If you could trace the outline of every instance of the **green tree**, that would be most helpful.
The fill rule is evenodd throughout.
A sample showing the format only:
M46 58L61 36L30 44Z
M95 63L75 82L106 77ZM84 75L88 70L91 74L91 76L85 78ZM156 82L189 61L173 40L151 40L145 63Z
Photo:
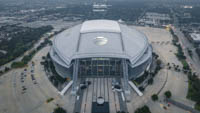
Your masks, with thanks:
M158 99L158 95L157 94L153 94L151 97L153 101L157 101Z
M151 112L148 106L144 105L143 107L139 108L134 112L136 113L151 113Z
M170 91L167 91L164 93L166 98L170 98L172 95Z
M196 102L195 106L195 110L196 109L200 111L200 102Z
M156 61L157 65L161 65L162 61L159 59Z
M153 78L151 78L148 80L148 84L152 85L153 83Z
M58 107L54 109L54 113L67 113L66 110L65 111L62 107Z
M12 68L21 68L25 66L24 62L18 61L20 62L13 62L11 65Z
M5 70L4 71L6 72L10 70L10 68L9 67L5 67Z

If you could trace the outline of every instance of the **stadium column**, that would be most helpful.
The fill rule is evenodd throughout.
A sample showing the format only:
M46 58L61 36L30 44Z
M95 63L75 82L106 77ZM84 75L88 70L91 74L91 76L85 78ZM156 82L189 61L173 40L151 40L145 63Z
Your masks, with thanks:
M99 71L98 68L99 67L98 62L100 60L97 60L97 76L99 76L98 71Z
M93 77L93 60L91 58L91 77Z
M123 61L123 74L124 86L124 90L126 98L126 101L130 101L130 90L128 84L128 66L126 60L127 59L123 59L122 63Z
M109 77L110 75L110 69L111 71L110 67L111 68L110 64L111 66L110 61L109 59L108 63L109 61L109 67L108 65L109 69Z
M105 62L104 64L105 60L103 60L103 75L105 78L105 70L104 72Z
M78 89L77 88L77 84L78 72L79 60L77 59L75 59L75 61L73 65L73 82L72 89L71 93L74 95L76 95Z

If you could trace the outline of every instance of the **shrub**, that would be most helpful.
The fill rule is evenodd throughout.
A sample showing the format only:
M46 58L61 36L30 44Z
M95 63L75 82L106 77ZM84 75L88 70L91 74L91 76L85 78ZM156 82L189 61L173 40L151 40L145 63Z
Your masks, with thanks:
M5 70L4 71L6 72L10 70L10 68L9 67L5 67Z
M200 112L200 102L197 102L195 105L195 109L199 110Z
M53 113L67 113L66 110L65 111L62 107L58 107L56 108L55 108Z
M187 70L191 69L190 68L188 64L185 60L181 60L181 62L183 65L183 69Z
M188 91L187 98L188 98L196 102L200 102L199 93L200 95L200 86L199 88L200 84L200 79L195 75L197 74L190 74L192 75L188 75L188 79L189 81L188 80L189 86L189 90Z
M152 85L153 83L153 78L151 78L148 80L148 84Z
M145 88L141 86L140 88L139 86L139 90L143 92L145 89Z
M25 66L24 62L18 61L20 62L13 62L11 65L12 68L21 68Z
M164 93L166 98L170 98L172 95L170 91L167 91Z
M143 107L139 108L134 112L136 113L151 113L151 112L148 106L144 105Z
M158 99L158 95L157 94L153 94L151 97L153 101L157 101Z
M49 98L45 101L48 103L54 100L54 98Z
M162 61L159 59L156 61L157 65L161 65Z

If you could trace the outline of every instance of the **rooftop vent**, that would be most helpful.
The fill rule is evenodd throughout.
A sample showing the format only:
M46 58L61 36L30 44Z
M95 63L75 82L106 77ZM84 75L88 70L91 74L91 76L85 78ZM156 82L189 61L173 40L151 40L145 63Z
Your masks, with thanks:
M101 46L107 44L108 40L107 38L103 37L97 37L94 39L94 43L97 45Z

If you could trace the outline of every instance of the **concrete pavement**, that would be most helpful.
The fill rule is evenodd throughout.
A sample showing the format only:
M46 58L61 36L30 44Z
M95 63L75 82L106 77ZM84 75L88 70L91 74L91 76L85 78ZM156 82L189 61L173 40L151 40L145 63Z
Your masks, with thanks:
M66 101L65 103L58 95L57 90L50 82L46 76L44 71L43 70L43 66L41 66L40 61L42 60L42 56L45 56L48 52L50 48L51 47L45 47L34 56L33 60L35 64L34 72L31 72L32 68L31 64L29 62L28 67L26 67L27 71L25 75L21 75L22 71L25 74L24 69L14 69L0 77L1 84L0 87L0 112L11 113L43 113L52 112L56 105L57 104L61 105L65 105ZM49 98L54 98L53 102L48 103L45 101ZM34 77L37 83L35 84L34 85L34 80L32 80L31 73Z
M175 106L170 106L167 110L163 109L163 105L162 107L160 106L165 104L165 102L163 102L164 96L164 92L168 90L170 90L172 93L172 98L179 102L184 102L186 105L193 106L194 104L195 103L187 99L186 98L188 88L188 84L187 82L188 78L187 77L184 73L180 72L177 72L173 70L166 70L163 73L161 69L161 72L154 78L154 82L152 86L148 86L146 90L145 91L146 93L149 93L148 96L144 94L144 98L146 97L144 104L146 103L150 108L152 112L159 113L186 113L188 112ZM175 53L177 52L177 48L171 43L172 41L172 37L168 30L155 28L145 27L134 27L139 30L140 30L146 34L149 39L150 42L152 43L153 49L159 56L159 58L163 61L165 65L168 63L173 63L180 66L181 67L182 65L180 61L176 58ZM160 92L159 97L160 102L152 102L150 98L150 96L154 93L156 93L154 84L158 84L155 86L159 85L157 80L156 79L159 75L162 79L162 77L166 72L167 71L168 73L168 75L166 83L163 88ZM148 87L153 87L150 89L148 89ZM152 91L152 93L150 93L148 92Z
M200 113L200 112L195 109L184 104L173 100L174 99L167 99L167 103L168 102L176 106L191 112L194 113Z

